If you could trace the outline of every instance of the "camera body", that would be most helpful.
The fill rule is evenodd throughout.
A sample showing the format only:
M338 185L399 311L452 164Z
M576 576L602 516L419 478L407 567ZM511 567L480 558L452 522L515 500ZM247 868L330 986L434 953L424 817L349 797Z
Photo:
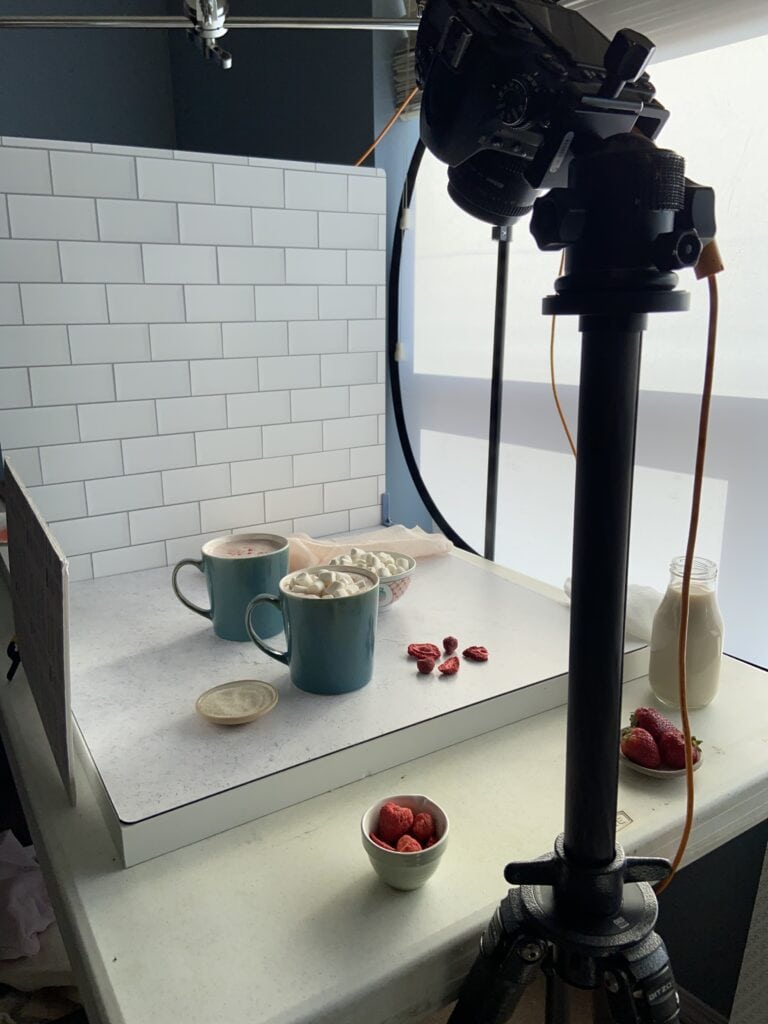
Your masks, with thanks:
M467 212L495 224L510 224L528 212L538 192L567 185L569 160L596 140L634 130L653 140L669 115L654 98L654 88L645 72L634 81L621 81L623 64L633 40L609 40L577 12L559 6L554 0L426 0L416 41L416 77L423 91L421 110L421 136L427 147L449 167L449 193ZM653 49L645 51L644 65Z

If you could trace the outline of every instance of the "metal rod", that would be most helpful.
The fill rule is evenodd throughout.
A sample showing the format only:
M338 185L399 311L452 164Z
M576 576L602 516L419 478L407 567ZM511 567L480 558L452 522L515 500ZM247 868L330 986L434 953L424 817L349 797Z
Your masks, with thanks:
M631 314L622 316L582 316L580 328L583 333L579 407L572 574L565 813L565 855L571 863L589 867L603 866L614 860L619 744L627 569L641 346L645 317Z
M493 351L490 402L487 478L484 557L492 561L495 557L496 522L498 497L499 461L502 421L504 356L508 267L508 252L512 234L512 227L503 226L493 228L493 236L498 242Z
M104 16L72 15L10 16L0 16L0 28L74 28L179 29L194 29L193 21L183 16ZM420 25L418 19L397 19L371 18L367 19L228 17L225 24L228 29L303 29L385 31L416 31Z

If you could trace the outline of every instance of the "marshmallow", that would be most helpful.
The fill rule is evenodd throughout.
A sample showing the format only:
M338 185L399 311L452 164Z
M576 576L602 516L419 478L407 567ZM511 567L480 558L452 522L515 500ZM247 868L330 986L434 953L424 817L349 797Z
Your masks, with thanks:
M329 565L336 565L355 566L367 568L382 578L396 576L407 571L410 567L409 560L403 557L396 558L388 552L368 552L353 547L348 555L341 555L331 559Z
M371 585L368 579L348 573L335 572L329 569L321 569L314 573L300 572L286 580L284 588L287 592L309 598L324 599L350 596L369 589Z

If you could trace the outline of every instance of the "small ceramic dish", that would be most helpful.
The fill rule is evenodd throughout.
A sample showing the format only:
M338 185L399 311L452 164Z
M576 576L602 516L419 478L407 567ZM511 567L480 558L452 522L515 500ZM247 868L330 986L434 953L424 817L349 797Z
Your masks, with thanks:
M395 559L404 559L408 564L408 568L395 575L387 577L379 577L379 607L380 611L390 606L400 599L409 587L416 567L416 561L413 557L399 552L380 549L370 549L373 554L386 554ZM329 565L333 566L340 564L337 560L341 555L329 561Z
M419 888L434 874L447 846L449 830L449 820L443 809L424 795L395 795L378 800L363 815L361 821L361 833L362 843L373 868L382 880L393 888L406 891ZM390 801L411 809L415 815L424 811L429 812L434 819L437 842L420 852L404 853L385 849L376 844L370 837L377 830L381 807Z
M401 558L408 561L408 568L395 576L379 578L379 611L392 605L402 597L410 585L416 566L415 559L407 555L392 551L385 552L397 559Z
M664 779L685 776L685 769L654 769L645 767L634 762L620 752L619 757L621 763L640 774L653 778ZM700 767L703 761L703 755L700 750L699 760L693 766L693 770L697 771Z

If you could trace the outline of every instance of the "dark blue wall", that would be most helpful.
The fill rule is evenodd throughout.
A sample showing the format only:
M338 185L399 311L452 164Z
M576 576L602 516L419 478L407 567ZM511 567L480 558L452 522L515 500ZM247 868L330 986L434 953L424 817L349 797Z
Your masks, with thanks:
M197 51L180 32L171 33L170 44L178 148L183 149L335 163L353 163L370 142L373 125L372 68L372 38L368 31L282 30L232 30L221 43L233 56L233 67L225 72L210 62L206 67ZM279 3L237 7L239 13L256 15L352 17L370 16L370 0L327 0L321 6L310 0L283 0Z
M175 144L174 112L167 33L163 31L46 29L0 29L0 135L17 136L173 148ZM0 4L0 13L5 15L78 14L166 14L164 0L35 0L14 0Z

